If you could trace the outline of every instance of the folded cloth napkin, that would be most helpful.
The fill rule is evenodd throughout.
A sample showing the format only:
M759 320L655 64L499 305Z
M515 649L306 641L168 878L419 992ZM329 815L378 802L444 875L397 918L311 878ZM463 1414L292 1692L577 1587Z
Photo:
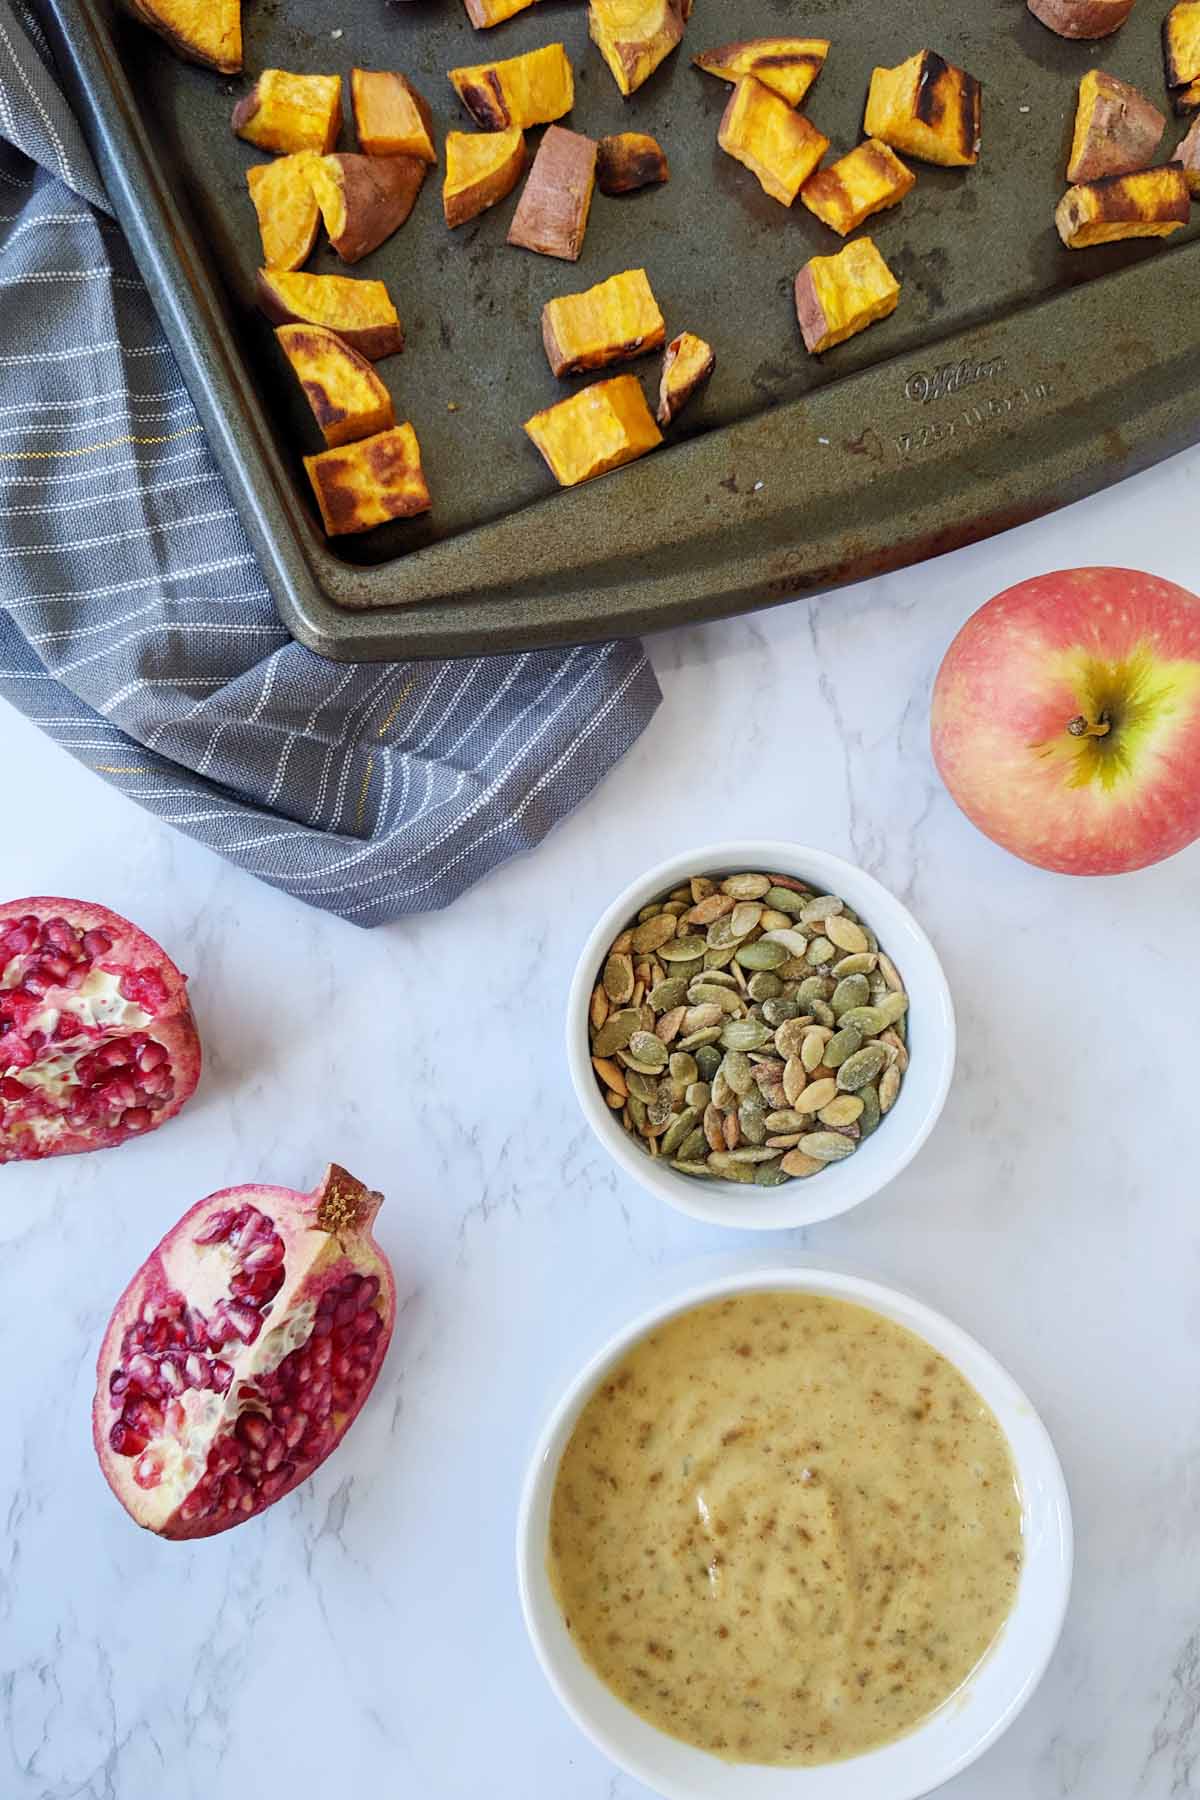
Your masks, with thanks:
M60 89L40 26L20 0L0 3L0 693L77 757L155 814L276 887L364 926L445 905L500 861L536 843L585 796L642 731L659 702L659 689L640 645L628 642L473 661L344 665L324 661L291 640L279 619L73 115Z

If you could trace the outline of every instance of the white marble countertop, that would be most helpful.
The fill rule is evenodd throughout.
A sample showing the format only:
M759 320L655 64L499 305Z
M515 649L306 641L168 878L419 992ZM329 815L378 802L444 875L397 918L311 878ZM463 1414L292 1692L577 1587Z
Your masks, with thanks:
M1078 561L1130 563L1196 587L1197 451L1053 518L907 573L652 644L665 704L633 753L543 848L492 876L448 913L367 933L288 901L153 821L1 706L3 892L86 894L136 918L186 967L209 1060L200 1094L173 1125L117 1152L4 1169L0 1271L0 1794L7 1800L293 1800L368 1792L412 1800L634 1800L646 1791L616 1772L559 1711L525 1643L513 1581L517 1486L540 1419L558 1384L637 1302L730 1250L832 1261L912 1289L982 1339L1026 1387L1055 1437L1073 1494L1078 1543L1075 1591L1064 1638L1043 1686L1000 1744L944 1791L956 1800L1157 1800L1200 1793L1200 1446L1195 943L1200 846L1145 874L1088 883L1032 871L975 834L938 784L927 749L926 701L941 652L967 613L1012 580ZM808 840L860 861L907 900L942 951L962 1031L958 1074L940 1127L906 1174L858 1211L805 1234L734 1238L669 1213L616 1171L582 1124L559 1042L566 987L580 940L615 889L669 851L735 831ZM388 1193L379 1228L405 1298L392 1352L361 1422L312 1483L250 1526L198 1545L167 1544L133 1528L94 1464L89 1417L96 1346L115 1296L144 1254L190 1202L217 1187L260 1178L308 1188L333 1157Z

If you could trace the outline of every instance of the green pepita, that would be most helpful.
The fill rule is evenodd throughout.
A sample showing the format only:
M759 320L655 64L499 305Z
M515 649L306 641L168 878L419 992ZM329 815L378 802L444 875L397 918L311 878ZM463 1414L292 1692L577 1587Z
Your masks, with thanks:
M877 1044L868 1044L844 1061L838 1070L837 1085L840 1091L853 1092L877 1079L887 1064L887 1052L885 1047Z

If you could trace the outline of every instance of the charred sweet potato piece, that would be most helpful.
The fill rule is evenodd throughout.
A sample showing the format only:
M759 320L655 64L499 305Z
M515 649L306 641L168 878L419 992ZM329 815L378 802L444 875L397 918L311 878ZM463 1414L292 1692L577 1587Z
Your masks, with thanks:
M334 149L342 123L341 76L300 75L269 68L260 75L252 90L236 104L231 120L236 135L264 150L285 153L309 150L322 154Z
M636 377L627 374L591 385L530 418L523 426L561 486L569 487L622 466L656 447L662 440Z
M626 132L603 137L598 142L597 183L605 195L617 195L669 180L669 168L666 156L655 138L644 133Z
M533 4L535 0L464 0L467 13L473 26L477 29L489 28L504 21Z
M738 83L728 103L720 125L718 140L721 148L753 172L766 193L786 206L792 205L799 190L817 167L830 142L801 114L791 109L781 96L764 86L753 76L745 76Z
M556 377L605 367L659 347L665 341L665 324L644 269L638 268L620 273L584 292L551 299L542 310L543 340L550 366Z
M443 189L443 205L447 225L454 229L506 197L515 186L525 166L526 150L523 132L518 126L502 132L474 133L449 132L446 138L446 174Z
M640 87L682 39L691 8L690 0L589 0L589 32L609 67L622 94L627 96Z
M877 138L904 153L942 166L967 166L977 162L980 145L981 119L981 85L973 76L949 64L932 51L922 50L895 69L877 68L873 72L863 125L867 136Z
M853 336L896 310L901 287L869 237L854 240L834 256L813 258L797 275L795 286L796 311L804 342L810 353L819 354Z
M701 386L711 375L715 367L715 354L707 343L692 333L684 332L673 339L666 349L661 376L657 417L660 426L668 426Z
M313 153L304 151L251 167L247 172L247 187L258 218L264 263L268 269L296 270L306 261L315 244L320 214L310 175Z
M578 260L585 236L595 182L597 147L595 140L552 124L543 136L507 235L508 244L570 261Z
M1200 117L1193 124L1177 148L1174 159L1181 167L1193 198L1200 198Z
M1186 111L1200 105L1200 0L1176 0L1163 23L1162 36L1167 86L1173 90L1173 99L1177 111Z
M1067 177L1070 183L1090 181L1104 176L1124 174L1145 168L1153 156L1166 127L1166 117L1135 88L1095 68L1086 72L1080 82L1078 104Z
M365 155L382 157L415 156L432 165L438 160L433 138L432 112L428 103L403 74L393 71L379 71L356 68L351 71L352 105L360 148Z
M450 70L449 78L464 105L480 126L489 131L503 131L515 126L520 129L551 122L568 112L574 103L573 69L562 44L557 42L512 59Z
M430 165L416 156L372 157L342 152L313 159L310 177L327 233L341 260L352 265L373 251L408 220Z
M243 54L240 0L122 0L126 11L134 18L160 35L180 57L227 74L239 73L243 65Z
M326 531L331 536L359 533L396 518L415 516L430 509L431 499L422 468L419 443L412 425L407 422L360 441L304 458Z
M1042 23L1060 36L1071 39L1099 39L1113 34L1124 24L1132 11L1135 0L1028 0L1029 11Z
M695 66L733 84L750 73L794 106L798 106L820 73L830 49L829 40L780 37L729 43L692 58Z
M1166 237L1189 222L1190 193L1183 169L1174 163L1160 168L1106 178L1070 187L1057 207L1054 220L1064 245L1069 248L1080 248L1137 237Z
M888 146L876 139L868 139L832 165L813 174L801 190L800 197L804 205L839 235L845 236L864 222L867 217L898 204L915 184L915 176Z
M372 362L404 349L403 329L384 282L263 269L257 274L256 297L260 309L273 324L299 323L324 325Z
M277 328L276 338L303 389L328 447L337 447L388 429L395 424L392 397L370 363L327 327L291 323Z

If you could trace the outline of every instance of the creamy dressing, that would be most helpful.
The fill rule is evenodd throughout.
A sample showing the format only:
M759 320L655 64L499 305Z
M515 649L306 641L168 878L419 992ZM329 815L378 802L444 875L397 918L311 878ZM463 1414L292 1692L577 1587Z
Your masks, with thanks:
M637 1344L586 1404L561 1460L552 1502L547 1562L552 1585L578 1649L614 1693L654 1726L735 1763L816 1764L864 1752L914 1729L965 1681L995 1639L1015 1598L1021 1563L1020 1504L1009 1448L996 1419L964 1377L928 1344L878 1313L824 1296L770 1291L733 1296L676 1317Z

